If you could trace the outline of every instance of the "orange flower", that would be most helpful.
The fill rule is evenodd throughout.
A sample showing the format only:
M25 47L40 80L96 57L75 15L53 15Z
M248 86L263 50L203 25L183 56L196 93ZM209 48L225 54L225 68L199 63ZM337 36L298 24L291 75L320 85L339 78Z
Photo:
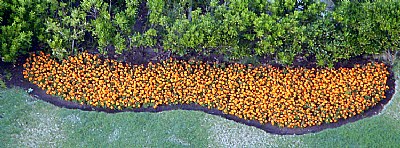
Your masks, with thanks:
M23 74L26 79L46 90L47 94L58 94L66 100L75 100L82 104L104 107L121 110L127 107L139 107L152 105L156 109L159 105L194 103L210 108L216 108L227 114L235 115L241 118L256 120L263 124L269 122L274 125L290 127L303 127L319 125L323 122L335 122L341 118L347 118L360 113L385 98L385 91L389 89L386 83L389 73L383 63L369 63L365 66L357 65L353 68L325 69L286 68L282 70L271 66L263 67L256 67L237 64L229 65L222 68L215 63L211 66L205 63L178 61L171 59L156 64L150 63L146 66L142 65L135 65L131 67L113 60L101 60L98 55L93 55L86 53L80 54L75 57L69 57L60 64L50 58L48 54L41 53L38 55L32 54L25 64Z

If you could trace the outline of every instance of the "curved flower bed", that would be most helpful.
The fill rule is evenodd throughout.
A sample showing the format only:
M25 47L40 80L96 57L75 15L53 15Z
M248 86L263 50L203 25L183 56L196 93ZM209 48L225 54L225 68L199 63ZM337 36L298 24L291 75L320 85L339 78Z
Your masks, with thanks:
M149 63L146 67L142 65L136 65L132 66L112 60L101 60L98 56L85 53L66 59L59 63L48 55L41 53L37 55L33 54L24 65L25 70L23 72L24 78L44 89L49 94L60 96L66 100L99 107L118 109L147 107L151 106L155 108L161 105L178 104L198 104L205 107L219 109L225 113L249 120L256 120L263 124L269 122L275 125L292 128L319 125L325 122L336 122L341 118L345 119L361 113L385 98L385 91L390 88L386 85L389 73L384 63L369 63L363 66L357 65L353 68L321 69L263 67L253 67L249 65L234 64L225 66L216 64L211 65L196 61L177 61L172 59L155 64Z

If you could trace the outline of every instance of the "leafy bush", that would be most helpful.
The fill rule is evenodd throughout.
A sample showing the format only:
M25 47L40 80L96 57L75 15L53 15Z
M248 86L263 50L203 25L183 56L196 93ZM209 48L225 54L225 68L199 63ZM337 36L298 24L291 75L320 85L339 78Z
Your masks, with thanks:
M307 35L308 33L308 51L316 56L317 62L318 65L322 66L326 64L330 65L334 62L337 62L342 59L347 59L364 54L379 54L389 50L399 50L399 26L400 21L398 17L400 14L400 3L397 1L384 1L368 2L354 2L344 1L340 3L333 12L327 12L312 24L308 26Z
M0 76L0 89L4 89L8 87L7 86L3 79L1 75Z
M7 87L4 81L0 78L0 89L3 89L7 88Z
M365 54L378 54L388 51L398 51L400 36L400 2L391 0L369 1L342 1L336 2L336 8L327 10L325 3L313 0L276 0L272 1L254 0L204 0L148 0L144 1L134 0L119 0L115 1L99 0L88 0L78 1L74 0L18 1L0 1L0 8L5 11L0 12L1 28L1 46L0 55L4 61L14 61L19 54L28 52L32 43L39 44L41 48L50 48L54 56L61 59L67 56L95 46L101 54L106 54L110 48L115 48L117 55L128 49L136 48L161 46L165 49L180 55L196 52L202 54L208 54L212 52L224 54L225 58L232 59L255 56L269 56L284 64L291 64L297 55L315 56L318 66L333 66L334 62ZM140 10L142 17L138 20ZM146 6L139 10L139 6Z
M48 45L52 50L52 54L58 58L62 59L71 54L76 53L79 46L83 44L85 32L88 27L86 20L86 16L83 10L79 7L75 7L73 2L67 3L55 1L50 1L53 7L50 8L51 12L55 12L46 19L46 32L50 34L50 36L47 40Z
M227 1L223 4L218 4L219 1L215 0L211 0L208 9L204 10L199 7L193 8L194 4L190 5L188 9L189 17L184 14L181 15L186 17L177 18L171 25L166 27L166 34L163 41L164 48L180 54L184 54L195 49L195 52L205 53L209 53L211 49L217 49L219 52L235 58L251 54L250 49L250 42L254 40L251 34L252 22L256 15L255 13L248 8L249 1L243 1L233 0Z
M1 34L0 36L1 46L0 54L2 61L9 62L15 61L18 55L26 53L31 46L33 41L43 41L46 35L45 36L43 21L46 16L46 9L47 5L42 1L23 1L8 0L0 2L0 10L1 8L0 17L1 26L0 30Z
M400 20L398 16L400 15L400 2L398 1L380 0L382 1L360 3L358 2L342 2L338 9L334 13L334 19L342 26L336 30L343 32L345 39L349 43L344 47L351 49L351 56L359 55L364 53L369 54L377 54L389 49L397 50L399 49L400 33Z
M46 0L48 1L5 1L0 3L2 10L0 17L2 21L1 31L2 33L0 37L1 45L0 55L4 61L14 61L17 56L21 53L26 53L33 42L40 44L45 48L49 47L55 57L61 59L71 54L76 54L79 49L82 50L91 46L98 46L98 50L102 53L107 53L103 50L110 45L115 47L117 54L131 46L130 44L133 33L133 26L135 22L137 14L138 0L131 0L112 2L99 0L69 1Z

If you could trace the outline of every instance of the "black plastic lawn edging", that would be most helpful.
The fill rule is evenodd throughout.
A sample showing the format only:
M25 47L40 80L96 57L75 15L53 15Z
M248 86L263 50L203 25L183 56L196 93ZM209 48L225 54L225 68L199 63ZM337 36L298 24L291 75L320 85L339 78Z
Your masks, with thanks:
M14 67L3 63L0 66L5 69L9 69L12 74L13 74L11 80L7 80L6 83L8 87L17 86L27 90L30 88L34 90L29 94L41 100L48 102L55 105L59 107L71 109L79 109L85 111L94 111L110 113L131 112L159 112L173 110L187 110L202 111L209 114L216 115L250 126L254 126L255 127L263 130L269 133L281 135L299 135L318 132L326 129L339 127L345 124L357 121L364 118L373 116L378 114L391 99L395 91L395 83L394 74L391 70L391 68L388 64L388 70L390 74L387 81L387 85L389 86L389 90L385 91L386 98L380 101L374 106L365 111L365 112L346 119L338 119L338 122L330 123L324 123L320 125L315 126L311 126L304 128L293 128L281 127L275 126L270 123L262 124L255 120L246 120L233 115L224 114L223 112L217 109L209 109L205 107L195 104L180 104L164 105L158 106L155 110L152 106L145 108L140 108L117 110L112 110L107 108L95 107L88 105L81 105L78 103L73 102L64 100L58 97L46 94L46 91L24 79L22 74L23 68L21 62Z

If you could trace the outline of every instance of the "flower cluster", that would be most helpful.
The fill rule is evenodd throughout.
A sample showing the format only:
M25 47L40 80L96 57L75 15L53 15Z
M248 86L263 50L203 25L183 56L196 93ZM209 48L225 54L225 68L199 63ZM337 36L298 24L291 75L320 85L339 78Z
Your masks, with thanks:
M377 104L380 100L385 99L385 91L389 88L386 84L389 74L386 67L383 63L369 63L363 66L357 65L353 68L324 69L290 68L278 68L270 66L264 67L253 67L249 65L233 64L229 65L215 64L206 64L200 61L179 61L170 59L156 64L150 63L146 66L142 65L130 65L107 59L103 60L96 55L85 53L70 57L59 63L41 52L41 54L29 57L24 65L24 77L44 90L49 94L60 96L66 100L94 106L113 109L136 108L151 106L155 108L161 105L176 104L196 104L210 108L217 108L225 113L249 120L256 120L262 123L271 123L275 125L289 127L304 127L318 125L324 122L335 122L341 118L345 119L361 113L367 109Z

